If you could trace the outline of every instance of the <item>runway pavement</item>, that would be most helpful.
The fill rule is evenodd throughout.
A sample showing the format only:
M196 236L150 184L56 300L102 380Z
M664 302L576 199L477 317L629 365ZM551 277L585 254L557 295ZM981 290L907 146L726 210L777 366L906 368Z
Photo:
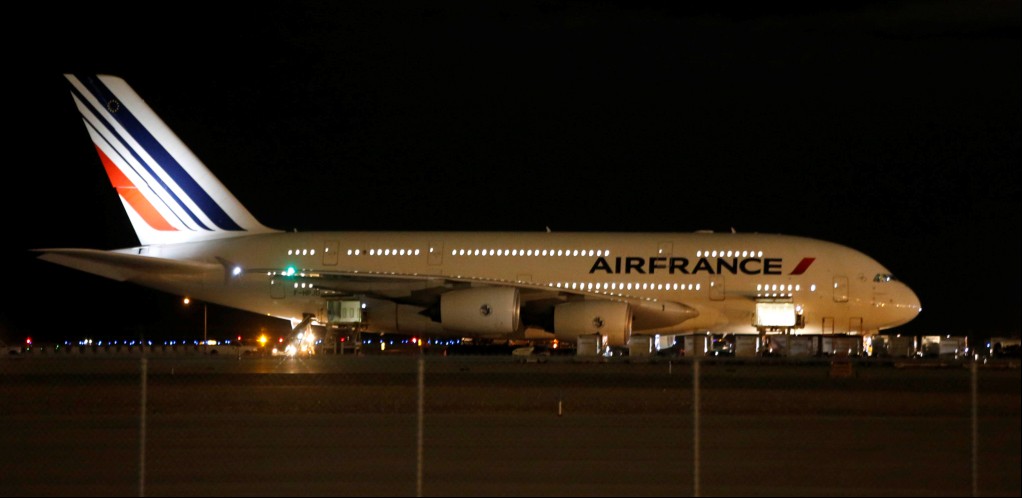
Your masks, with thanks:
M828 361L781 362L701 361L696 378L692 361L582 362L566 357L533 364L492 357L319 357L311 359L200 357L100 358L31 357L0 360L0 494L7 496L99 495L448 496L510 495L605 496L778 495L795 496L1020 496L1022 448L1019 368L990 364L971 370L969 363L917 363L901 369L893 363L853 362L850 377L839 376Z

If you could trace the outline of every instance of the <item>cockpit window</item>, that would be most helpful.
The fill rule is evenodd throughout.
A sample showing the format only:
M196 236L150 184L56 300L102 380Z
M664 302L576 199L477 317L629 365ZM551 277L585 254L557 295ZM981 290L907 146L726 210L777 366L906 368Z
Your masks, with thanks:
M898 280L891 274L879 273L874 276L874 282L878 282L882 283L889 282Z

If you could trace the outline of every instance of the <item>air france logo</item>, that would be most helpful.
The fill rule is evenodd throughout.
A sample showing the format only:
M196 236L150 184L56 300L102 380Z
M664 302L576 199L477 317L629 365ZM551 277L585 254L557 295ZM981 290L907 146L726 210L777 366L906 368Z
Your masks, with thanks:
M662 273L691 275L703 273L708 274L782 275L783 258L700 258L694 262L688 258L680 257L627 257L615 257L609 261L606 257L598 257L588 272L592 274L600 272L610 274L656 274L658 270ZM815 258L805 257L797 265L789 275L802 275L815 260Z

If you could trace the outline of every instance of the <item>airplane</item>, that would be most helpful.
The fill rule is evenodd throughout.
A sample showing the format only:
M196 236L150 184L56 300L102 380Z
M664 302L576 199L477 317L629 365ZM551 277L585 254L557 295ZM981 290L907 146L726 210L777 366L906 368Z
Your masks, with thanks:
M693 232L689 233L485 232L287 232L265 227L248 211L124 80L112 75L67 75L71 93L100 159L141 244L112 251L82 248L38 249L43 260L104 277L291 321L295 331L308 324L357 327L361 330L444 337L515 338L549 338L570 343L595 336L601 348L625 347L632 337L694 333L874 334L909 322L922 311L916 294L881 264L857 250L827 241L780 234Z

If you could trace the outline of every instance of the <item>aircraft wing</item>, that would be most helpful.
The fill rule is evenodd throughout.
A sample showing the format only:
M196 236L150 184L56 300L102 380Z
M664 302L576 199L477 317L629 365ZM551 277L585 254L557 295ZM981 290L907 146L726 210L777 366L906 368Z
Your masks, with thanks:
M628 303L632 310L635 330L649 330L672 326L699 315L698 310L679 302L653 300L588 290L553 288L533 282L476 280L440 275L407 275L396 273L376 273L332 271L295 275L296 280L313 284L320 294L326 296L354 296L363 295L426 308L438 307L441 294L450 290L486 286L517 287L520 293L523 313L534 324L552 324L553 308L558 304L574 300L615 301ZM261 273L266 270L253 270Z

